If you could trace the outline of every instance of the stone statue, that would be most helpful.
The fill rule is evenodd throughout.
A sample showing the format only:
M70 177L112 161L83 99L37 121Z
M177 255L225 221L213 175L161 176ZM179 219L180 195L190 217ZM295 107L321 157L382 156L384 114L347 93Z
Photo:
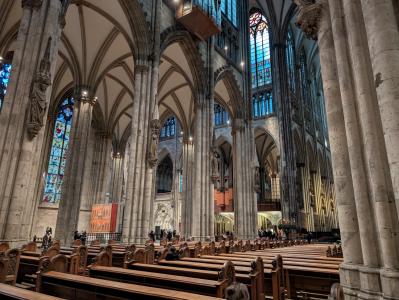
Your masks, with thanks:
M255 167L254 178L254 188L256 192L260 192L260 178L259 167Z
M318 33L319 29L322 12L322 2L315 2L307 0L293 0L298 7L298 13L297 18L296 25L301 28L306 37L310 39L317 40Z
M152 120L150 125L151 127L151 139L148 154L148 162L151 167L153 167L157 164L158 160L158 147L159 139L160 121L157 119L153 119L155 120Z
M216 150L214 150L211 159L211 164L212 176L219 177L219 159L218 161L219 156Z
M37 72L33 82L30 94L29 113L27 126L27 130L30 138L33 139L38 133L43 126L43 119L47 109L46 92L48 87L51 83L50 66L50 57L51 37L49 37L46 49L43 58L40 63L40 67L38 72Z

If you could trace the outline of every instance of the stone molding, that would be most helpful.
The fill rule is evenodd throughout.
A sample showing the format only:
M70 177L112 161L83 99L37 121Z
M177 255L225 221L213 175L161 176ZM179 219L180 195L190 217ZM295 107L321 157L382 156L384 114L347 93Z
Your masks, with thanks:
M314 2L310 0L293 0L298 7L298 13L296 23L296 25L300 28L307 38L317 40L320 26L320 22L322 15L322 7L323 3L320 1Z

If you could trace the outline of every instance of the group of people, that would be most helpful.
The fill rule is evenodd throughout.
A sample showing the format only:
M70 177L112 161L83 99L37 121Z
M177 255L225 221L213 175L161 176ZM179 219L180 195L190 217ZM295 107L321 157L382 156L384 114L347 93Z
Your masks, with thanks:
M278 234L272 229L265 230L261 229L258 229L258 237L261 238L266 238L274 240L275 239L279 238Z
M77 231L75 231L74 234L74 240L80 240L83 246L84 245L86 244L87 235L86 231L84 231L81 233L80 233Z
M170 231L172 230L161 229L159 233L156 233L152 230L148 235L149 239L154 242L156 241L154 240L162 240L166 238L168 241L168 242L172 241L172 237L173 239L177 234L176 230Z

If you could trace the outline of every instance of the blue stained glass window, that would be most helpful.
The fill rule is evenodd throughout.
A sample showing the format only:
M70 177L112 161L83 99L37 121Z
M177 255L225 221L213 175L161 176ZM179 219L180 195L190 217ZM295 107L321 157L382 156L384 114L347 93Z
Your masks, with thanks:
M234 26L237 26L237 7L236 0L222 0L221 3L221 10L224 15L232 22Z
M1 111L7 88L9 82L12 65L7 63L4 63L0 64L0 111Z
M66 98L60 106L54 128L53 137L46 180L43 199L43 202L48 203L55 204L59 202L61 197L61 189L63 178L65 172L66 154L68 148L72 123L74 99L72 98Z
M224 125L229 123L229 115L227 111L226 111L224 107L217 103L215 103L214 106L214 122L216 126Z
M260 12L256 12L251 15L249 20L250 26L250 51L251 63L252 85L253 88L258 88L268 84L272 84L271 63L270 49L269 32L269 27L266 19Z
M266 116L272 113L273 113L274 107L273 109L272 92L271 90L255 94L253 97L253 113L254 117L261 117Z
M175 117L169 117L165 122L162 128L161 127L160 136L162 138L167 138L175 136L176 126L176 121Z
M292 92L295 92L295 49L292 31L290 29L288 32L287 38L286 59L288 71L288 74L289 86Z

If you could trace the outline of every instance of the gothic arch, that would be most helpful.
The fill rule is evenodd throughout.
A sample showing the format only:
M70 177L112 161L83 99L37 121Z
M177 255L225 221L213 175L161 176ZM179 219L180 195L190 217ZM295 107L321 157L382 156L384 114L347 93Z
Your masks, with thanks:
M230 100L226 105L232 118L241 118L245 117L244 115L245 111L243 107L242 93L236 78L231 67L229 66L224 66L215 71L214 80L214 87L216 88L219 82L223 82L228 92Z

